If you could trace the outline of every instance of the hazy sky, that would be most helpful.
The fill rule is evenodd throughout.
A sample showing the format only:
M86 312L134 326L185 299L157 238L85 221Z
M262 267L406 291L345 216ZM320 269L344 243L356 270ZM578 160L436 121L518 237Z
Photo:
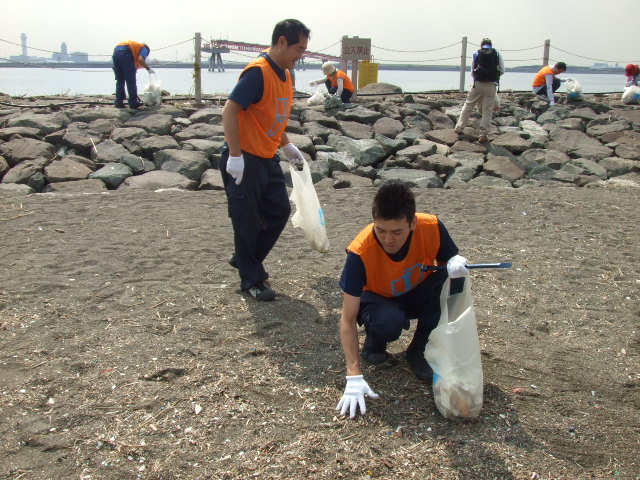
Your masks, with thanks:
M269 43L273 27L277 21L287 18L298 18L312 30L309 50L339 55L339 41L343 35L371 38L374 61L384 62L390 60L424 64L458 64L458 59L440 60L460 56L460 45L429 52L423 51L455 44L464 36L477 45L484 36L492 38L495 47L502 50L507 65L538 64L542 61L544 39L551 39L551 59L577 65L589 65L602 60L612 63L640 63L639 21L640 0L397 0L347 0L334 2L302 0L212 0L156 1L116 0L105 1L83 0L23 0L3 3L0 21L0 39L20 44L20 33L26 33L30 55L50 57L51 53L34 49L58 51L62 42L66 42L69 51L88 51L91 60L109 59L115 44L128 38L148 43L152 51L151 58L187 61L193 52L192 42L183 43L199 31L204 39L217 38L264 44ZM20 47L0 40L0 58L21 54ZM225 54L223 59L242 61L254 55ZM470 45L469 54L477 47Z

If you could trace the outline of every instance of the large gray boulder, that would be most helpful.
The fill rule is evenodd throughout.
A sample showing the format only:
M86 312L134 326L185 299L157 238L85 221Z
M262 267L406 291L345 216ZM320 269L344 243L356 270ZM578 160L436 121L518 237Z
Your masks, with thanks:
M404 128L402 122L396 119L384 117L377 120L373 125L373 130L376 135L382 135L391 139L395 138L398 134L402 132Z
M432 171L427 171L411 169L397 168L392 168L390 169L382 169L378 171L376 184L380 184L390 180L399 180L411 187L422 188L443 188L443 183L438 174Z
M91 158L99 165L104 165L110 163L115 163L120 162L123 157L131 153L123 146L110 139L108 139L96 145L95 149L91 149Z
M196 151L174 150L163 150L154 154L153 159L157 168L164 171L178 173L191 180L199 184L202 174L206 170L211 168L211 164L204 152Z
M603 180L607 179L607 171L604 167L593 161L587 159L579 158L577 159L571 159L562 166L560 170L575 175L593 175L598 177Z
M49 164L52 160L42 157L29 160L24 160L6 172L2 179L2 183L28 183L32 176L38 172L42 172L45 166Z
M194 190L199 183L184 176L178 173L173 172L157 170L140 175L128 177L117 189L133 188L140 189L146 189L175 188L189 190Z
M10 118L6 121L5 127L27 127L37 129L42 137L43 136L64 128L71 122L70 118L65 114L60 112L56 113L44 114L33 113L28 111L22 113L17 116Z
M349 153L354 157L357 164L365 166L368 165L374 165L386 157L386 153L380 144L376 140L372 139L354 140L347 137L330 135L327 143L339 151L345 151Z
M368 109L359 105L354 108L346 110L342 110L336 113L335 117L339 120L344 121L352 121L367 124L373 125L378 119L382 118L382 114L373 110Z
M171 115L161 114L152 114L137 116L135 116L125 122L125 125L129 127L137 127L143 129L151 134L158 135L168 135L171 131L172 124L173 124Z
M133 174L131 169L127 165L119 163L111 163L94 172L89 175L89 178L102 180L108 188L115 189L127 178Z
M532 141L528 139L523 138L520 134L514 132L505 133L500 135L491 142L495 146L502 147L508 150L513 153L520 153L532 148Z
M179 150L180 146L173 137L166 135L155 135L149 137L138 139L137 144L146 157L152 157L157 152L170 149Z
M29 138L17 138L0 145L0 152L5 158L7 162L10 166L14 166L23 161L42 157L51 159L55 154L55 147L48 143L42 141Z
M82 180L87 178L93 172L90 168L83 164L74 160L65 157L60 160L54 161L44 168L44 173L46 180L50 183L72 181Z

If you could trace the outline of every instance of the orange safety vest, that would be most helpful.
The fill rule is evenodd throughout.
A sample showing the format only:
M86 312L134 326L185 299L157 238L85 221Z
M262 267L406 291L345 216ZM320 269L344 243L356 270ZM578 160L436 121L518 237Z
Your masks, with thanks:
M553 69L549 66L546 66L539 71L534 78L533 82L532 87L538 87L542 86L546 84L546 81L545 76L548 74L552 74L555 78L555 73Z
M421 272L422 265L435 265L436 257L440 247L440 232L437 216L428 214L416 213L416 225L406 257L402 261L396 262L390 259L388 255L375 237L373 231L373 223L364 228L348 246L347 251L359 255L364 264L366 275L366 282L364 289L386 297L394 297L408 292L418 285L433 272Z
M128 46L131 50L136 68L136 69L143 68L138 59L141 50L144 46L144 44L130 40L121 42L117 46Z
M337 70L336 74L332 77L328 77L331 83L331 87L338 87L338 81L337 83L338 78L343 78L343 89L348 90L352 92L354 91L354 87L352 82L345 72L341 71L342 70Z
M265 57L259 57L247 65L243 71L253 67L258 67L262 70L263 82L263 94L261 99L258 103L252 104L245 110L241 110L238 116L240 133L240 147L244 151L263 158L273 158L281 143L281 139L287 125L293 101L293 92L292 83L289 71L285 68L286 81L283 82Z

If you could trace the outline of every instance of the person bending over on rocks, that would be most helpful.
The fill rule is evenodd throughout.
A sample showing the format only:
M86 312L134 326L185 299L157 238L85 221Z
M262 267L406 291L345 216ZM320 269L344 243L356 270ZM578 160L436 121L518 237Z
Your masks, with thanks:
M341 99L343 103L350 103L354 90L353 83L346 73L341 70L339 70L330 62L325 62L322 66L322 71L326 78L308 82L310 86L313 87L324 83L329 93Z
M128 101L130 108L137 109L142 107L138 100L136 77L136 71L140 68L145 68L150 74L154 72L152 68L146 63L146 59L150 53L150 49L148 45L130 40L119 43L115 48L112 57L116 83L115 107L120 108L124 108L125 90L125 83L128 96Z
M487 141L495 104L497 100L497 89L500 77L504 71L504 62L500 52L492 47L491 39L485 38L481 40L481 48L473 56L472 67L473 85L469 92L455 128L456 133L461 133L466 125L476 104L481 108L482 116L479 131L479 140L482 144Z
M541 99L549 101L549 105L555 105L556 103L553 94L559 87L561 83L567 81L568 79L560 79L555 76L566 71L567 67L564 62L559 62L552 66L545 66L538 72L534 78L532 86L532 92L540 97Z
M264 283L268 276L263 266L263 262L275 244L288 220L291 209L277 150L281 146L286 158L295 165L301 164L304 158L298 148L290 142L285 132L293 102L293 91L290 73L307 48L310 30L298 20L288 19L280 22L275 26L270 47L244 68L237 83L224 106L222 116L226 144L222 151L220 167L225 187L234 234L235 252L228 263L238 269L242 290L256 300L263 301L273 300L277 293Z
M372 208L373 222L362 230L347 248L347 256L339 284L343 292L343 306L340 324L340 336L346 363L346 388L337 408L342 416L349 412L353 419L359 405L361 414L366 412L365 397L378 398L363 378L360 357L369 364L381 364L391 356L386 352L387 344L398 339L403 329L409 329L411 319L417 319L417 327L406 352L406 359L417 378L429 384L432 380L433 372L423 354L431 331L437 326L440 316L440 293L447 276L457 279L467 275L467 260L458 254L458 249L443 224L433 215L416 212L415 198L409 187L399 181L390 181L383 184L375 195ZM421 272L422 265L446 264L448 269L429 272ZM358 325L365 327L365 340L359 356ZM453 280L450 293L460 293L464 280Z

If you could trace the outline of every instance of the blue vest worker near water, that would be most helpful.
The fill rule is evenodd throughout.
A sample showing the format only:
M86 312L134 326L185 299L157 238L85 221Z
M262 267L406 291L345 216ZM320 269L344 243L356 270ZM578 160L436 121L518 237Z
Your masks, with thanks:
M126 97L125 90L125 83L128 96L128 101L130 108L137 109L142 105L138 100L136 78L136 71L140 68L144 68L150 73L154 73L152 69L147 65L146 60L150 52L149 46L143 43L128 40L118 44L114 49L113 58L113 69L115 74L116 84L115 106L118 108L124 108L124 101Z

